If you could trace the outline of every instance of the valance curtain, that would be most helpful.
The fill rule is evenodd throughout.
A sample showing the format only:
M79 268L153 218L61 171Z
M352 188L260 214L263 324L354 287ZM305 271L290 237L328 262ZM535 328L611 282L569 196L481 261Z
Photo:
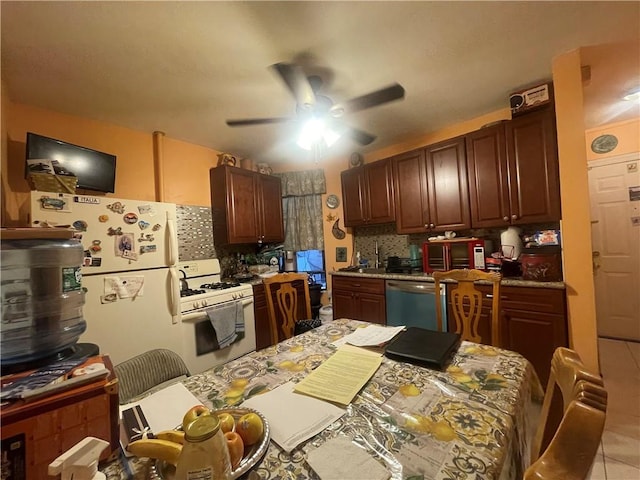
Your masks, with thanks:
M323 229L322 194L326 193L326 183L323 169L315 169L306 171L279 173L282 184L283 217L285 233L284 250L297 250L324 249Z

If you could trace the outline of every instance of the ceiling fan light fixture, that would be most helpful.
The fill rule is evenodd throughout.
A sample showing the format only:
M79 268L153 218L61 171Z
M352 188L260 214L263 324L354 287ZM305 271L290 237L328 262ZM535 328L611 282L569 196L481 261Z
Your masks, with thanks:
M623 99L627 101L640 100L640 87L636 87L628 92L624 95Z
M311 150L313 146L323 141L327 147L331 147L340 137L339 133L326 126L323 120L314 117L308 120L303 126L297 141L298 146L306 150Z

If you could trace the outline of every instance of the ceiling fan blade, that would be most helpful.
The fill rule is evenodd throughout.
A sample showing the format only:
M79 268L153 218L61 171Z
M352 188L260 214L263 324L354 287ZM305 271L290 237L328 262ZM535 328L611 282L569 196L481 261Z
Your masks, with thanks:
M361 130L356 129L352 127L346 127L346 134L359 144L363 145L367 145L373 142L377 137Z
M346 113L350 113L359 111L380 105L385 103L403 98L405 93L404 88L399 84L395 83L395 84L379 90L354 98L343 103L334 105L331 109L331 115L338 117Z
M308 79L300 66L292 64L281 63L277 63L271 66L276 70L292 93L298 105L303 108L308 108L315 105L316 99L315 94Z
M293 119L285 117L281 117L279 118L263 118L245 119L227 120L226 124L231 127L242 126L259 125L263 124L284 123Z

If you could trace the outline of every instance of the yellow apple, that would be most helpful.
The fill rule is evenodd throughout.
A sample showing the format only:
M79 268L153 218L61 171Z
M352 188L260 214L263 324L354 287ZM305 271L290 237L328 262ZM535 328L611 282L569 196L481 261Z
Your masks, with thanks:
M186 431L189 424L199 417L205 415L211 415L211 410L203 405L195 405L188 410L185 414L183 418L182 425L183 430Z
M264 426L261 417L255 413L247 413L238 420L236 424L236 431L242 438L245 445L252 445L260 440L264 432Z
M218 413L218 417L220 421L220 427L223 433L230 432L234 430L235 424L235 420L233 416L229 413L223 412L225 413Z

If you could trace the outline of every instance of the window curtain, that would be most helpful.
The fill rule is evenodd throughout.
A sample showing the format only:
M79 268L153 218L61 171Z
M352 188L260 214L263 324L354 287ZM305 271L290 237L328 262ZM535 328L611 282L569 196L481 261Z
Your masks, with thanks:
M279 173L282 185L283 218L285 233L284 250L299 250L324 249L322 199L321 195L326 193L326 183L323 169L316 169L307 171Z

